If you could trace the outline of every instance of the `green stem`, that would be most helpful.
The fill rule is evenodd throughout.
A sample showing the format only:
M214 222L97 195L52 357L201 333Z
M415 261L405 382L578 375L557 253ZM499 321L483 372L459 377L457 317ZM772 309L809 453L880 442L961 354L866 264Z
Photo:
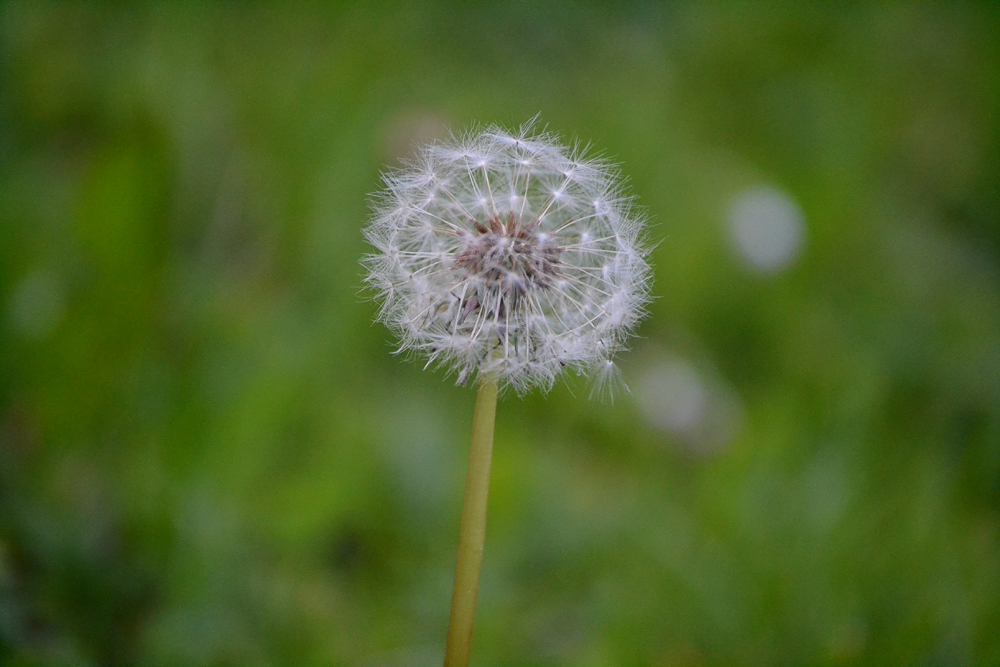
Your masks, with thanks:
M497 394L497 381L495 377L487 377L480 386L475 407L469 463L461 521L457 564L444 663L444 667L466 667L469 661L474 617L483 555Z

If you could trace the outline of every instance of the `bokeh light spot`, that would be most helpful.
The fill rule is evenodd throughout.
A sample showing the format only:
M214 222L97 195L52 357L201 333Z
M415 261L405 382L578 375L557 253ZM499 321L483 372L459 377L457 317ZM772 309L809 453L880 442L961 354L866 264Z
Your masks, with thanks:
M804 217L800 208L790 196L773 188L761 187L743 193L734 200L729 212L729 233L736 255L751 268L766 272L776 272L788 267L797 257L804 243L806 232Z
M642 365L645 370L640 377L634 392L640 409L646 420L653 428L674 439L687 450L700 455L707 455L719 450L731 440L741 422L742 408L734 392L720 381L716 381L707 373L702 372L691 362L679 356L655 356Z

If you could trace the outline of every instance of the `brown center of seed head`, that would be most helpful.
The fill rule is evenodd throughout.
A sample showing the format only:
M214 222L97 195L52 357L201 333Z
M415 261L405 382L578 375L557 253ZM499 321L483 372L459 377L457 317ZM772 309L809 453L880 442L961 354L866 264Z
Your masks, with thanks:
M553 277L559 273L559 256L563 248L545 243L537 233L537 220L524 225L510 212L505 223L498 214L491 216L487 225L477 220L471 221L476 233L466 235L466 247L456 256L455 267L466 271L470 277L479 279L481 286L498 297L503 305L510 307L533 287L549 288Z

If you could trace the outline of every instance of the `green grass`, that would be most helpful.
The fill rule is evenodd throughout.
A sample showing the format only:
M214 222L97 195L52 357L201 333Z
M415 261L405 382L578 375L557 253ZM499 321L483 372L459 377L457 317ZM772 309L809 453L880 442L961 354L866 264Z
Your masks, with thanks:
M436 665L443 655L474 392L399 357L361 289L367 197L416 142L479 122L518 125L531 117L617 161L654 221L655 302L622 366L634 394L612 405L589 403L586 382L571 379L546 396L504 396L498 408L490 517L472 665L987 665L1000 663L1000 140L1000 13L990 4L591 4L97 4L20 2L0 4L0 663L13 666L170 665ZM773 275L751 270L733 253L726 218L735 196L758 185L784 191L803 212L807 239L797 260ZM701 380L712 407L698 431L658 430L641 409L646 375L665 359L682 360Z

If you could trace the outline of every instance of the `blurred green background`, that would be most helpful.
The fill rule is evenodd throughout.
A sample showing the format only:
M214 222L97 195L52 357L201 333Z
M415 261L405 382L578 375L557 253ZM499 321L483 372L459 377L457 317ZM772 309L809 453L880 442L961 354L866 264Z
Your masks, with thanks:
M0 3L0 664L16 666L437 665L443 653L474 392L399 356L361 289L367 198L415 144L479 122L515 127L530 118L617 161L652 219L656 299L622 365L633 394L611 404L587 401L588 382L570 378L548 395L506 396L499 406L489 531L473 654L474 665L998 665L1000 661L1000 11L995 4L522 3L484 4L53 3Z

